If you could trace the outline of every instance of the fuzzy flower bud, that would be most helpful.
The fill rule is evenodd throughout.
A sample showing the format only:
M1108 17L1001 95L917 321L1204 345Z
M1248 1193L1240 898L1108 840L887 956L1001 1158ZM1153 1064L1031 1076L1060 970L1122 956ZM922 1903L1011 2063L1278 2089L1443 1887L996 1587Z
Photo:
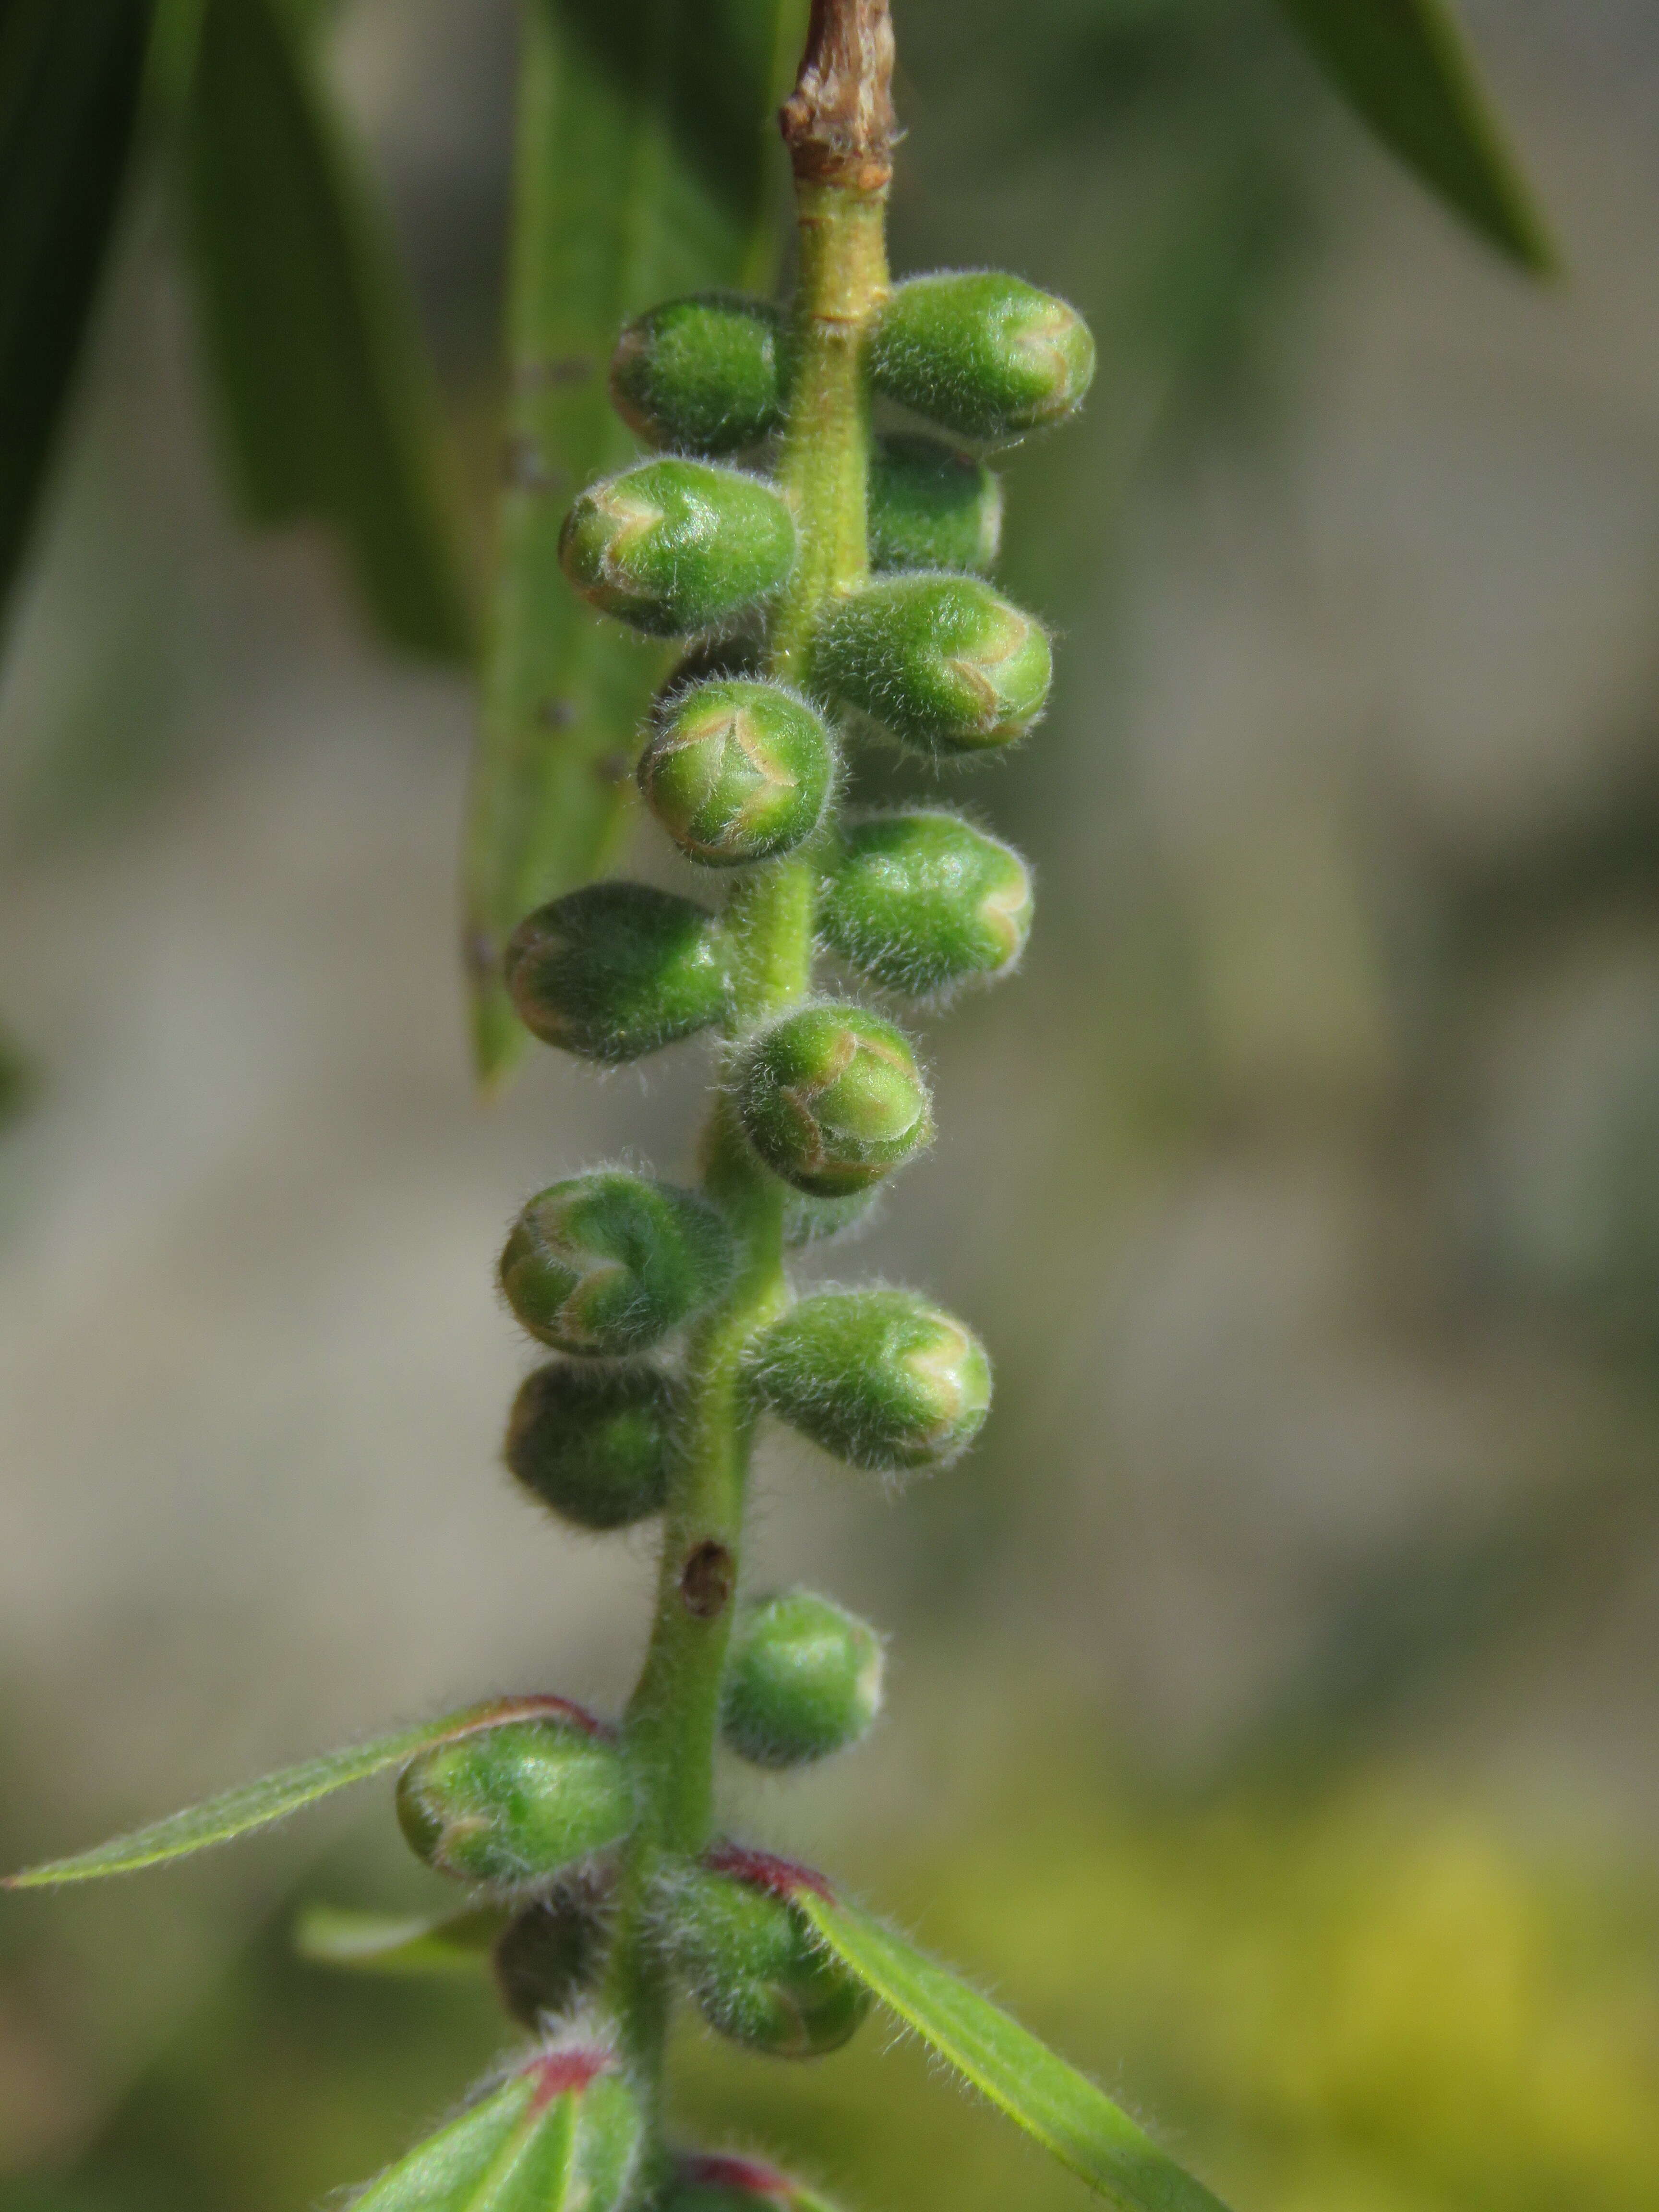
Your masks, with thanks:
M908 1042L890 1021L855 1006L826 1002L787 1014L750 1040L737 1065L735 1087L739 1115L754 1149L774 1171L797 1188L815 1196L833 1197L866 1187L931 1144L934 1132L929 1097Z
M795 532L790 508L772 486L754 477L692 459L666 458L641 464L591 487L579 496L566 519L559 542L559 559L572 585L594 606L652 635L685 635L723 621L781 586L794 562Z
M753 446L781 427L784 410L781 316L769 302L729 295L705 294L665 302L636 319L623 331L611 363L610 386L612 403L625 422L646 442L709 456L730 455Z
M716 918L692 902L637 883L605 882L583 887L535 911L520 924L508 943L503 971L519 1018L542 1041L592 1060L618 1064L649 1053L715 1022L724 1012L727 950Z
M1000 542L1003 507L1001 481L981 461L931 438L896 435L878 440L873 454L869 491L869 550L872 566L878 570L940 569L980 571L988 569L996 559Z
M700 2154L684 2158L662 2203L659 2212L830 2212L821 2197L774 2169L746 2156Z
M440 1871L474 1883L509 1888L546 1879L591 1853L610 1848L626 1836L634 1818L627 1774L615 1741L590 1717L572 1706L567 1717L511 1723L459 1738L426 1753L405 1769L397 1789L398 1815L405 1837L416 1855Z
M872 342L869 368L876 386L927 419L963 436L992 444L1012 442L1026 432L1061 420L1079 404L1094 377L1096 348L1086 325L1069 304L1008 274L981 271L938 273L911 279L895 289L880 316Z
M605 1955L601 1890L598 1885L577 1878L561 1883L550 1896L529 1905L515 1915L495 1942L491 1961L502 2003L513 2020L534 2031L542 2021L571 2013L597 1978Z
M848 830L844 854L826 886L820 908L820 926L829 944L861 973L888 988L920 997L973 977L994 978L1005 973L1020 958L1029 932L1033 902L1027 865L1010 848L949 811L918 810L878 816L854 824Z
M616 1357L647 1349L718 1293L733 1264L731 1234L716 1210L696 1193L619 1170L599 1170L556 1183L527 1203L509 1236L500 1265L501 1286L521 1325L544 1343L569 1353Z
M991 1400L991 1370L981 1343L962 1322L914 1294L892 1289L818 1294L799 1303L757 1338L747 1362L750 1382L762 1402L825 1450L857 1467L890 1472L945 1463L967 1448L983 1424Z
M599 1533L625 1527L660 1510L665 1498L680 1399L675 1386L659 1370L642 1364L592 1368L554 1363L531 1374L520 1389L510 1416L503 1457L511 1474L540 1502L577 1527Z
M1042 627L977 577L915 574L888 577L831 605L818 630L815 665L817 678L843 700L883 725L902 746L932 757L971 754L1024 736L1037 719L1047 700L1053 668L1048 639Z
M711 866L732 866L768 859L789 851L813 832L822 817L834 778L835 748L822 720L803 700L774 683L738 678L704 682L665 702L638 767L639 787L658 819L688 857Z
M722 1731L728 1747L755 1765L781 1769L813 1761L854 1745L867 1732L880 1708L884 1662L881 1639L869 1625L831 1601L805 1590L793 1590L746 1606L735 1630L723 1695Z
M807 1921L784 1897L700 1866L676 1878L669 1899L669 1948L702 2013L716 2032L769 2055L802 2058L824 2055L845 2044L872 2008L870 1994L816 1942Z

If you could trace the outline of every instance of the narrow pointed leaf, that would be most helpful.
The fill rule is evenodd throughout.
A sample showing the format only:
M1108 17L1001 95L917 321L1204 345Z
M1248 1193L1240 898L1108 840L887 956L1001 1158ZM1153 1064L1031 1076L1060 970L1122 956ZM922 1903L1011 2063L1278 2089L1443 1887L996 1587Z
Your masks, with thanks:
M827 1946L883 2002L973 2086L1055 2156L1124 2212L1225 2212L1218 2199L1172 2160L1103 2093L993 2003L866 1912L805 1883L789 1893Z
M391 641L420 653L460 659L470 644L456 547L441 486L439 418L427 360L383 218L365 186L287 0L205 0L182 119L188 234L204 332L245 505L257 523L321 522L339 533L375 622Z
M421 1751L458 1735L540 1713L569 1710L561 1699L534 1696L492 1701L313 1759L244 1785L71 1857L52 1861L4 1878L3 1887L15 1888L54 1886L137 1870L223 1843L276 1821L344 1787L406 1763Z
M1326 75L1382 141L1481 234L1515 260L1536 272L1549 270L1555 258L1542 216L1480 84L1468 44L1447 0L1280 0L1291 22Z
M145 0L0 0L0 601L9 593L21 562L89 322L129 169L154 4Z
M635 2095L603 2053L569 2050L542 2053L381 2175L353 2199L356 2212L615 2212L626 2201L638 2163L643 2127Z
M493 1945L513 1917L505 1909L485 1906L445 1917L395 1917L314 1904L303 1909L295 1923L294 1941L297 1954L312 1963L358 1971L397 1975L476 1975L488 1965Z
M633 457L636 447L607 402L608 362L623 325L665 296L723 285L769 283L780 198L769 163L780 161L771 118L781 54L799 46L803 0L525 0L507 341L509 387L495 588L465 862L467 966L473 990L475 1061L486 1085L504 1076L526 1042L500 979L505 939L526 912L599 872L627 818L635 732L670 656L595 618L572 594L557 565L558 528L575 490Z

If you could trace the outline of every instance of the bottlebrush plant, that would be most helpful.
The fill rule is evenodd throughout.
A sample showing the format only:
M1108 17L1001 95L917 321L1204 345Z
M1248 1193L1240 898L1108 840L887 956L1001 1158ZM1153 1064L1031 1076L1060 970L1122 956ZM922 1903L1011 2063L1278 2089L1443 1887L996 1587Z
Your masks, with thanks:
M888 1013L821 985L825 955L876 992L931 1006L1017 967L1032 918L1030 873L1012 849L945 805L854 815L841 802L848 749L875 739L950 770L1024 739L1042 716L1052 676L1048 634L985 579L998 551L1002 492L986 456L1072 416L1093 376L1094 341L1069 305L1011 275L979 270L889 279L884 220L895 134L886 0L815 0L803 65L781 119L793 170L799 252L791 306L713 290L655 305L617 335L609 396L649 455L584 486L553 539L531 507L507 526L492 711L509 735L526 686L513 653L538 627L546 544L593 620L680 646L639 734L635 781L651 816L707 885L696 899L622 881L577 884L516 921L503 946L477 931L486 1069L506 1017L551 1047L608 1066L706 1035L714 1073L696 1189L605 1165L558 1180L526 1204L500 1257L500 1285L523 1328L553 1355L521 1387L507 1426L507 1467L553 1516L588 1532L663 1522L655 1615L638 1687L616 1722L545 1693L472 1708L299 1766L13 1882L62 1884L145 1867L237 1836L374 1773L396 1773L396 1814L413 1851L466 1892L456 1913L417 1929L319 1911L303 1930L313 1957L398 1967L486 1955L523 2040L452 2121L367 2186L364 2212L757 2212L820 2204L810 2188L750 2160L672 2140L665 2122L665 2047L682 1996L716 2033L759 2053L805 2059L838 2048L882 2007L1101 2194L1138 2212L1200 2212L1218 2203L1091 2082L820 1874L723 1832L714 1786L716 1744L773 1771L799 1768L855 1746L880 1709L884 1650L876 1629L809 1589L751 1593L743 1580L747 1473L758 1426L777 1419L848 1463L890 1475L944 1466L973 1443L991 1404L990 1363L971 1328L915 1291L882 1286L795 1294L789 1255L855 1223L882 1182L932 1142L935 1113L915 1042ZM1485 222L1530 239L1501 172Z

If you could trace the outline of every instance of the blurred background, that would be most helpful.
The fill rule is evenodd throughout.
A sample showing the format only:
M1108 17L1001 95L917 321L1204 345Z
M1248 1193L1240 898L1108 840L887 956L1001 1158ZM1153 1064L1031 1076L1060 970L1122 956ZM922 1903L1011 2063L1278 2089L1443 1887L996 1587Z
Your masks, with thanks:
M808 1579L893 1632L890 1714L858 1759L788 1785L729 1777L734 1823L846 1875L1144 2113L1243 2212L1638 2212L1659 2192L1659 17L1633 0L1479 0L1467 14L1565 247L1566 280L1541 290L1507 274L1359 137L1259 0L902 0L896 265L1009 264L1085 308L1103 362L1085 424L1009 458L1006 585L1065 633L1056 709L1029 750L952 787L1036 862L1040 919L1023 978L929 1024L943 1137L861 1245L823 1271L912 1280L973 1318L998 1360L999 1405L973 1457L901 1498L774 1437L762 1471L756 1581ZM511 1493L495 1450L525 1349L491 1290L500 1235L526 1194L600 1155L684 1168L707 1065L694 1048L605 1080L540 1053L499 1104L476 1103L466 1063L453 880L473 696L375 646L327 543L237 529L159 185L132 210L0 684L0 1858L59 1851L313 1749L496 1690L550 1688L612 1707L625 1696L647 1619L649 1543L562 1535ZM332 1978L288 1954L296 1902L431 1903L374 1787L254 1844L131 1883L0 1909L0 2207L38 2212L293 2212L380 2164L480 2072L503 2039L482 1988ZM514 41L509 0L359 0L341 13L330 60L386 186L440 364L479 548L488 544ZM684 2039L680 2076L706 2138L792 2158L858 2212L1082 2206L1087 2195L878 2031L800 2070Z

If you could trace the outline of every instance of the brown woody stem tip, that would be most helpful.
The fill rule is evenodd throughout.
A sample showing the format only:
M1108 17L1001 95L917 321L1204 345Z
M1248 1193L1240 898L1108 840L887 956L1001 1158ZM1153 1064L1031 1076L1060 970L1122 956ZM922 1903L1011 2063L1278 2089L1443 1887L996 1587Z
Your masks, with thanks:
M884 189L890 179L892 149L897 134L890 91L895 45L888 0L812 0L806 48L794 90L780 112L781 127L798 179L873 193Z

